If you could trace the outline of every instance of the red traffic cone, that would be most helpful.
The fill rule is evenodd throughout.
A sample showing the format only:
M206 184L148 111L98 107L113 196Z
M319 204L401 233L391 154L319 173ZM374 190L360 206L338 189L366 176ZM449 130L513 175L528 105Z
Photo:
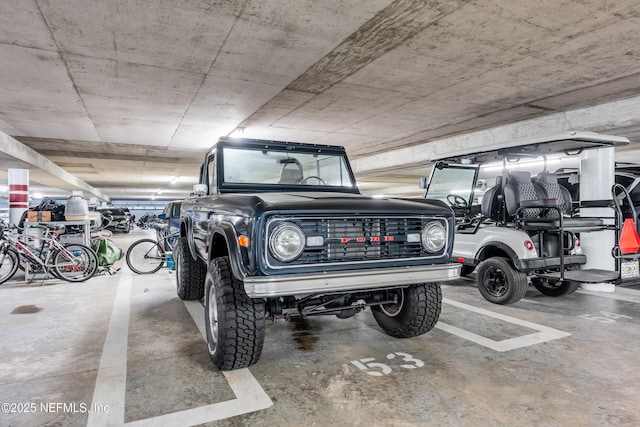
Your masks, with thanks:
M629 254L633 254L637 253L640 246L640 237L636 229L633 219L626 218L623 226L619 243L620 250L623 255Z

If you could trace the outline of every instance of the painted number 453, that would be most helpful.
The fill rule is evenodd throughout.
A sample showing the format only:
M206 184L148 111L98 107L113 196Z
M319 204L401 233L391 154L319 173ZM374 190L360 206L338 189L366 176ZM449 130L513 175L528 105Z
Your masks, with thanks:
M377 362L376 363L374 358L365 358L358 360L350 362L358 368L364 371L369 375L374 376L382 376L390 374L393 369L386 364ZM397 357L401 358L400 363L401 361L400 367L406 369L415 369L424 366L424 362L411 356L409 353L397 352L395 353L391 353L386 356L387 359L392 360Z

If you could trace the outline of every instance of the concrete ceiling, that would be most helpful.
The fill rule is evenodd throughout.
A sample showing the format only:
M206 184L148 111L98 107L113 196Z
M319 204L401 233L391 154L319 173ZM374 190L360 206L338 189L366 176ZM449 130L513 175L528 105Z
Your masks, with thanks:
M505 138L562 130L599 130L640 139L640 4L635 0L604 2L600 0L475 0L371 0L358 2L299 0L3 0L0 4L0 131L29 147L111 199L178 198L187 195L196 177L203 152L220 136L244 127L244 136L343 145L348 149L363 189L394 187L413 189L432 152L501 141ZM53 177L33 172L31 180L39 185L61 188ZM1 157L0 185L11 163L9 156Z

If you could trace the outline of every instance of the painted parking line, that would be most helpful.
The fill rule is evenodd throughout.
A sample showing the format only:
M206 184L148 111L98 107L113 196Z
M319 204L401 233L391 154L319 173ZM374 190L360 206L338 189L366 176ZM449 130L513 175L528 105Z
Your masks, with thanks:
M122 275L119 282L101 358L94 391L92 404L89 412L87 426L118 426L124 423L126 383L126 374L128 335L130 312L130 300L132 284L132 274L129 270L121 269ZM93 410L98 406L102 408L108 408L108 410L100 411Z
M569 336L572 334L559 330L487 310L445 298L443 298L443 303L445 303L466 310L503 321L538 331L534 333L499 341L493 340L463 329L442 322L438 322L435 327L441 330L483 346L498 352L504 352L537 344Z
M614 292L611 293L607 292L600 292L581 290L576 291L577 293L600 297L610 299L634 303L640 303L640 291L638 290L620 288L616 288Z
M114 426L187 426L211 422L268 408L274 404L248 369L244 369L222 372L236 398L226 401L132 422L124 423L125 415L125 402L127 367L127 351L131 293L133 272L123 267L116 295L98 372L92 403L89 411L87 425ZM204 338L204 313L202 305L197 302L186 302L184 303ZM99 410L105 407L109 410Z

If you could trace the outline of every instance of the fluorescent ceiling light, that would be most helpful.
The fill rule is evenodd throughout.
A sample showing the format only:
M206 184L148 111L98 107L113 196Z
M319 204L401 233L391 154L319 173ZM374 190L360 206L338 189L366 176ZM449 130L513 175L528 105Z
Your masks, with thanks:
M545 163L544 160L527 160L529 161L506 162L506 166L502 162L489 163L480 167L484 171L498 171L502 170L506 167L506 169L510 170L522 168L527 168L544 167ZM562 161L559 157L554 159L548 159L546 163L548 169L550 165L558 164Z

